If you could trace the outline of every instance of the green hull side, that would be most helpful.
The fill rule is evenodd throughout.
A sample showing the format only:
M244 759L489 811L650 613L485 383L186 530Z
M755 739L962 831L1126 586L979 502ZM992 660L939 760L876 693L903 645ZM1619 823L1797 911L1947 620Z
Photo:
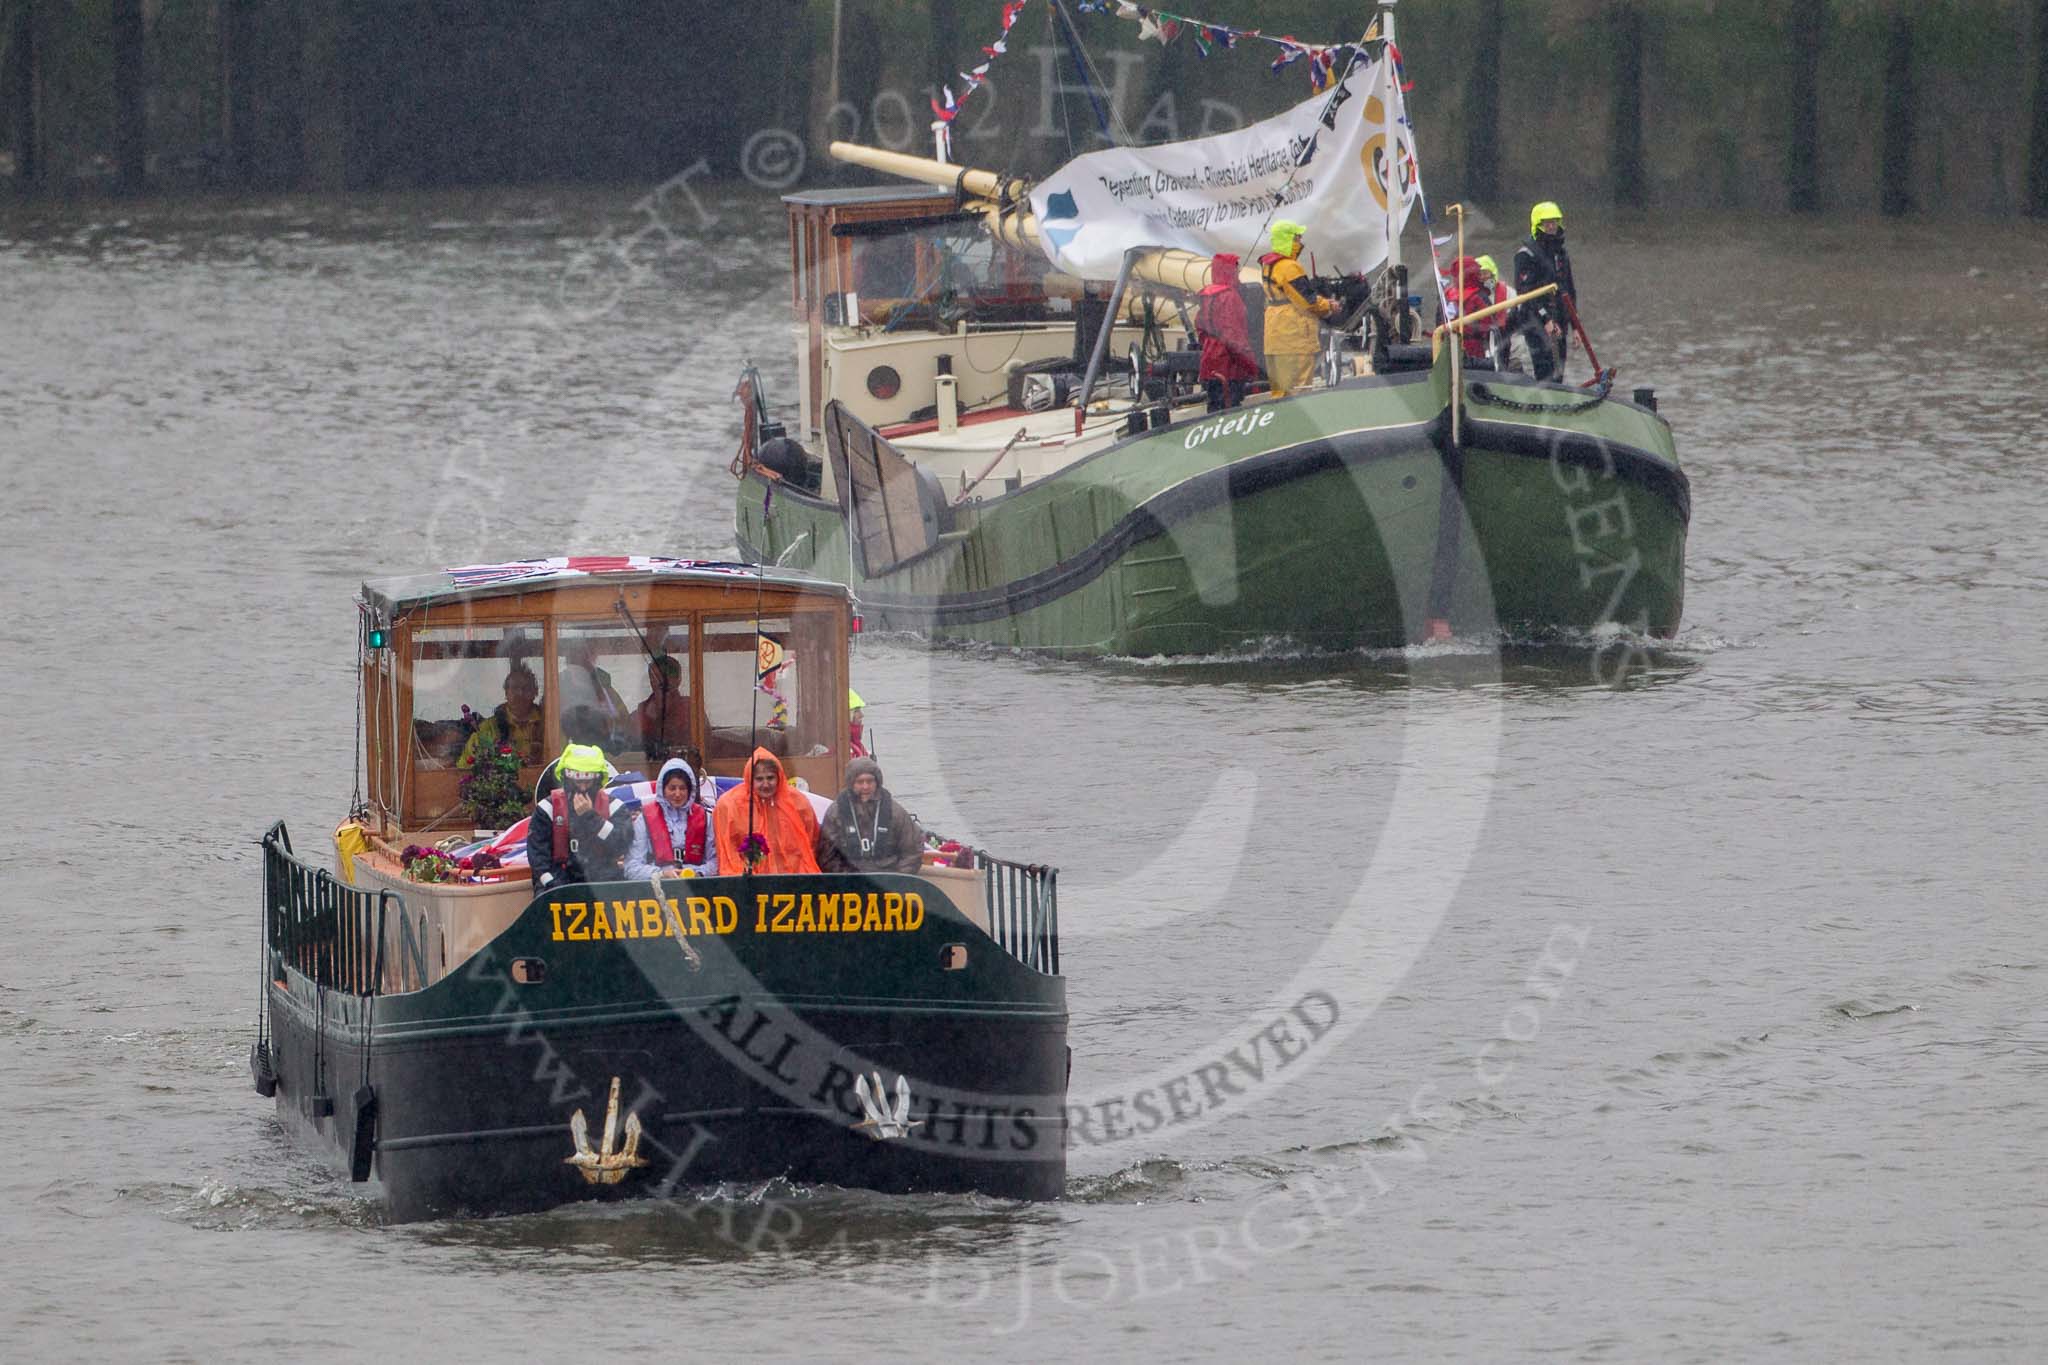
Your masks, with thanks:
M1523 456L1468 450L1465 459L1465 506L1479 552L1462 566L1454 622L1476 615L1472 584L1483 579L1499 622L1510 631L1590 631L1608 622L1666 637L1676 631L1682 610L1686 520L1671 500L1637 484L1576 468L1554 469L1548 463Z
M1522 391L1479 382L1469 384L1463 436L1465 507L1482 557L1499 621L1511 629L1588 631L1609 622L1661 636L1675 633L1682 613L1684 555L1690 505L1669 425L1649 410L1619 402L1603 402L1581 412L1586 399L1552 390ZM1538 405L1560 411L1531 412Z
M735 525L745 554L851 583L872 626L1060 654L1212 654L1283 639L1321 650L1396 645L1423 638L1430 617L1442 613L1455 631L1587 629L1606 619L1668 633L1680 614L1686 506L1677 498L1621 476L1597 454L1603 442L1668 460L1671 433L1654 415L1614 402L1577 415L1513 414L1513 422L1476 421L1465 434L1463 503L1443 497L1447 470L1433 437L1437 385L1413 382L1323 392L1243 410L1250 419L1190 421L1123 444L1029 488L957 510L956 529L926 558L873 581L852 572L838 508L778 490L764 518L766 485L750 474L740 485ZM1447 507L1457 573L1431 593ZM1544 389L1538 398L1575 406L1573 397ZM1490 432L1508 448L1492 451L1479 441Z

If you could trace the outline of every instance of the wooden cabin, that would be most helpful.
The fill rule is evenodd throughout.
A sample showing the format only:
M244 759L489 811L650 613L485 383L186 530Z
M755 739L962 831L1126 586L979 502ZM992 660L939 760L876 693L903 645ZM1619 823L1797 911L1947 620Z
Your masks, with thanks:
M848 757L849 640L855 621L845 586L780 570L643 557L590 557L471 567L366 582L359 602L367 808L336 831L338 871L358 889L401 897L383 932L381 990L414 991L442 979L519 918L534 899L527 868L478 871L447 882L424 883L407 877L402 856L407 845L467 841L483 829L460 795L464 752L487 718L519 720L521 789L528 793L571 736L601 722L605 751L617 769L655 775L664 760L686 745L701 755L708 774L738 778L756 746L769 749L816 794L828 799L839 791ZM991 929L986 872L978 869L928 865L921 873L984 931ZM669 710L660 703L656 673L675 675ZM523 678L536 683L528 706Z
M1092 335L1076 336L1076 322L1091 286L1054 270L1040 253L998 241L987 233L981 213L964 211L952 191L917 184L803 191L785 196L797 341L801 437L816 440L827 403L836 399L887 437L953 432L955 423L1000 422L1026 415L1015 403L1014 375L1050 364L1084 365ZM1118 325L1112 353L1118 358L1144 335L1143 328ZM1096 298L1097 317L1107 304Z
M363 720L369 827L387 842L427 842L478 827L458 793L483 721L516 739L525 791L573 737L599 742L617 768L653 776L663 761L689 746L713 775L739 776L757 744L777 754L790 774L824 795L837 792L847 757L851 600L844 586L778 571L615 556L460 569L366 582L361 595ZM656 686L663 672L675 679L669 689Z

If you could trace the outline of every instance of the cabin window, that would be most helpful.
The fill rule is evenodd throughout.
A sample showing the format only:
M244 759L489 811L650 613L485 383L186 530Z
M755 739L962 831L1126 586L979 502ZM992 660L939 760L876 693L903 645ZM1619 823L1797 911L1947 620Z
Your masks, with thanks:
M688 620L639 619L640 634L620 616L598 621L561 623L557 628L559 713L565 741L600 744L620 770L637 768L652 776L662 762L691 745L691 646Z
M918 253L914 242L908 234L856 241L853 250L855 290L864 298L906 299L917 293Z
M539 763L544 738L542 661L543 627L537 622L507 626L420 627L413 632L410 659L414 766L419 769L470 768L484 742L513 743L524 766Z
M707 621L703 628L703 681L707 739L705 758L715 762L745 761L757 746L783 757L805 757L831 753L839 708L829 695L836 672L835 617L811 612L774 618Z

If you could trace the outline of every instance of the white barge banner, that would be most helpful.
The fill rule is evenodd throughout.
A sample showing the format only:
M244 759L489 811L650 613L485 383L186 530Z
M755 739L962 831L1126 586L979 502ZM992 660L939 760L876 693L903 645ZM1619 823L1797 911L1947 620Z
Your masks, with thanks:
M1030 197L1043 249L1056 268L1087 279L1112 278L1127 247L1176 247L1206 255L1232 251L1248 266L1269 249L1266 226L1277 217L1299 221L1308 229L1307 250L1320 274L1377 270L1388 258L1386 203L1389 183L1399 182L1399 231L1413 205L1416 192L1411 138L1398 88L1384 79L1382 60L1355 65L1342 86L1244 129L1200 139L1140 148L1111 148L1082 155L1039 183ZM1391 89L1395 105L1387 109L1381 94Z

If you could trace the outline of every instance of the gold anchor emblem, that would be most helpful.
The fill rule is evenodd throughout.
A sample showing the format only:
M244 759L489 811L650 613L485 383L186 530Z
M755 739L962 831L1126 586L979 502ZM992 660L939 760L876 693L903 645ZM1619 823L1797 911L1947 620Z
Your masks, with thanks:
M564 1161L577 1167L588 1184L618 1184L632 1169L649 1165L647 1159L636 1154L643 1130L637 1113L629 1114L625 1120L623 1149L616 1146L620 1131L618 1114L619 1106L620 1079L615 1075L611 1081L601 1148L594 1150L590 1144L586 1117L580 1108L573 1113L569 1126L577 1151Z

